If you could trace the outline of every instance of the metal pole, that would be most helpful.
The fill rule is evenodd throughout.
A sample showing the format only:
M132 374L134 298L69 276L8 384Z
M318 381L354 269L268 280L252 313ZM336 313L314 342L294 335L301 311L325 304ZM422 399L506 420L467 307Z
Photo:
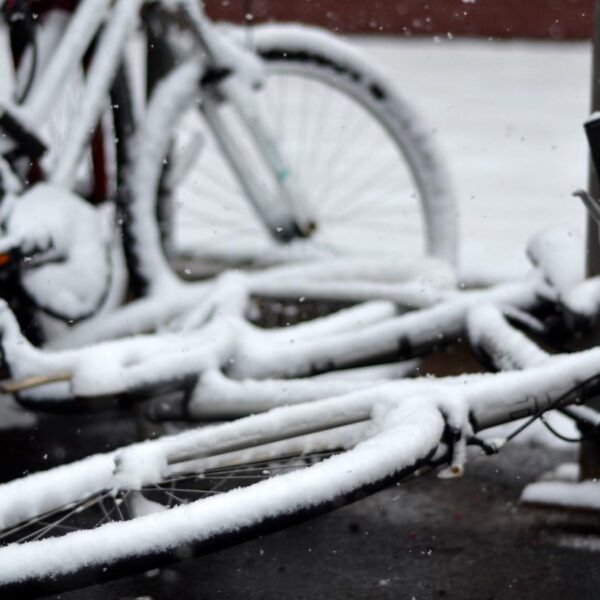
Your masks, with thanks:
M600 0L595 0L594 13L594 27L592 53L591 106L592 112L600 110ZM594 479L600 477L600 433L583 441L580 446L580 479ZM587 222L586 271L588 276L595 276L600 274L600 232L597 223L588 215ZM592 197L600 199L600 183L590 155L588 166L588 190ZM592 339L594 343L600 342L600 332L596 332ZM596 409L600 408L600 399L593 403Z
M594 26L592 54L591 108L592 112L600 110L600 0L596 0L594 12ZM586 264L587 276L593 276L600 274L600 242L598 224L588 215L587 224L587 243ZM600 198L600 183L590 156L588 171L588 192L595 198Z

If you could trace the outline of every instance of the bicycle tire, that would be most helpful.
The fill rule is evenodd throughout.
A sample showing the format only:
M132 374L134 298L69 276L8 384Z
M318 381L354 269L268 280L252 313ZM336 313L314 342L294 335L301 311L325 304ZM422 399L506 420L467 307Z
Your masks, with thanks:
M214 452L204 457L205 465L213 464L213 469L191 471L189 467L179 467L187 480L206 481L219 474L232 480L232 473L222 466L243 456L250 471L243 475L251 484L238 488L238 481L221 495L213 494L182 506L167 507L150 515L136 517L126 522L102 524L95 528L69 532L60 537L11 544L0 548L0 590L9 597L27 597L81 587L166 564L194 555L233 545L360 499L404 478L429 463L444 435L444 421L438 409L420 407L418 411L394 408L376 423L368 417L361 434L350 445L347 429L361 424L341 425L326 432L328 447L351 445L350 449L338 454L316 453L317 443L305 437L288 438L292 445L277 446L273 432L279 432L282 416L306 417L305 407L291 407L244 419L237 422L135 445L137 457L151 462L158 447L193 439L194 449L209 444ZM114 482L115 453L92 457L0 486L0 521L3 525L0 535L34 517L46 521L50 511L62 508L71 516L82 517L76 509L91 498L105 499ZM305 448L301 460L316 458L314 463L307 465L292 464L292 470L269 478L279 468L285 470L286 464L277 464L277 453L287 453L293 445ZM252 472L266 477L252 484ZM185 462L185 446L179 446L179 455ZM167 487L171 481L166 477L159 484ZM315 402L309 409L315 419ZM186 493L177 488L172 494ZM320 407L328 409L327 400ZM267 439L265 446L256 444Z
M386 182L393 186L395 213L389 212L392 201L380 203L388 212L378 224L382 228L390 225L383 222L398 219L393 225L407 228L410 241L425 242L421 252L455 263L457 242L456 215L450 183L444 166L429 132L417 114L399 94L391 82L349 45L318 29L293 25L265 25L254 28L250 35L254 50L265 62L268 75L265 90L274 85L277 77L282 81L281 88L288 84L286 77L310 84L306 96L296 101L296 112L301 109L306 112L318 93L336 93L331 105L358 111L350 114L356 121L347 126L363 123L362 137L366 140L372 139L372 145L362 153L349 155L360 174L367 166L354 163L373 153L381 162L372 168L389 179L388 167L397 177ZM232 199L235 192L226 164L215 161L207 165L204 177L200 166L190 177L178 201L183 207L177 217L180 230L190 229L186 239L175 236L185 254L197 255L197 228L188 225L195 217L206 221L206 242L202 248L203 253L212 253L219 240L214 238L219 227L223 228L223 245L231 252L231 240L236 234L235 227L226 228L222 221L229 219L227 213L239 212L242 216L235 222L249 229L253 216L249 209ZM367 231L365 221L378 218L372 187L377 185L376 179L362 176L356 182L362 184L360 202L371 202L370 212L360 212L362 222L354 229L332 230L340 225L342 213L331 213L326 224L335 239L334 246L350 238L354 246L357 242L356 232ZM294 154L291 144L316 144L312 138L343 133L344 123L337 123L341 129L336 133L334 122L326 132L327 122L316 125L298 118L295 134L312 139L290 140L287 156ZM213 194L224 210L216 214L213 222L209 204L200 215L201 199L192 196ZM322 205L325 214L324 198L311 198L312 205ZM271 96L285 96L286 89L273 91ZM328 159L333 152L320 151L321 158ZM360 206L358 196L349 203L354 207ZM298 155L307 154L307 147L300 147ZM247 234L257 236L258 225ZM281 133L282 145L286 145L286 135ZM303 183L310 171L302 171ZM416 194L420 200L407 199L412 194ZM355 140L347 140L346 151ZM328 110L317 104L314 110ZM217 190L217 175L222 188ZM262 244L269 240L263 235ZM409 251L405 245L398 249ZM345 179L337 173L337 179ZM329 108L330 117L334 108Z

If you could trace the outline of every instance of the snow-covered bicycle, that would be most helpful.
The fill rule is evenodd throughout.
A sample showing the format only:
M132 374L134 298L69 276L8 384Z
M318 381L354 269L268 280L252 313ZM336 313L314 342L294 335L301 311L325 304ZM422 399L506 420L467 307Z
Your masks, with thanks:
M441 476L460 476L466 459L467 445L479 446L487 453L494 453L526 426L556 408L594 432L600 425L598 412L581 405L599 392L598 349L550 356L511 325L496 304L480 304L468 311L467 329L472 345L503 373L371 382L352 391L334 386L336 379L321 381L320 399L276 408L238 420L141 443L26 477L0 486L0 542L0 589L7 594L33 595L96 582L141 569L147 569L244 540L344 504L431 468L441 468ZM526 422L501 438L485 437L486 428L526 418ZM269 407L252 404L249 413L264 410ZM273 381L270 390L263 390L264 397L273 396ZM257 395L250 384L247 393Z
M508 324L504 315L533 331L541 331L539 321L524 312L544 299L581 318L592 317L593 296L567 256L571 232L552 232L533 240L528 251L538 270L523 281L479 291L445 291L432 305L397 316L392 302L370 302L312 322L272 331L257 331L243 321L250 283L239 274L222 277L205 304L186 317L197 326L172 333L127 337L74 350L42 351L26 343L11 312L5 309L0 316L5 359L19 371L23 387L39 386L45 396L78 397L147 389L166 382L186 383L192 417L219 419L248 414L252 416L143 443L16 480L0 487L0 514L6 546L0 552L0 579L7 593L35 593L97 581L135 569L145 569L190 555L183 548L206 552L348 502L423 469L442 466L444 475L461 474L468 442L496 452L506 440L490 440L477 435L489 427L529 417L529 423L551 409L560 409L595 432L599 424L597 412L578 405L598 392L598 349L552 357ZM338 371L334 368L383 350L407 350L466 333L486 362L507 373L436 378L397 379L410 365L384 365ZM264 286L275 280L285 287L285 269L255 274ZM290 279L295 283L311 269L304 264L294 268ZM322 360L322 376L293 378L313 369Z
M173 231L180 248L222 263L277 262L306 254L396 247L407 230L406 253L415 248L453 262L456 245L455 218L449 184L428 132L386 79L353 49L331 35L307 27L271 25L244 30L214 26L195 2L82 0L58 4L44 0L4 0L0 22L0 55L3 84L0 92L3 188L10 193L3 203L4 247L8 262L11 248L24 243L37 251L38 258L51 247L60 251L49 272L38 259L38 268L22 271L23 296L47 314L74 322L116 304L123 287L122 260L111 249L115 219L121 228L130 280L142 291L154 274L147 247L157 245L163 249ZM162 246L146 232L136 219L140 195L152 194L153 217L158 223ZM146 86L161 94L150 123L144 100ZM99 201L115 198L117 211L83 205L81 197ZM234 211L251 231L244 237L230 216ZM231 200L240 188L244 200L233 210ZM198 228L191 223L201 212L203 224ZM185 114L176 136L173 125ZM148 40L148 50L140 49L139 40ZM220 181L229 192L216 189Z
M537 270L525 279L481 290L458 289L451 269L432 258L421 262L340 256L309 263L285 264L245 273L226 273L209 282L181 283L165 255L156 205L166 187L187 170L168 134L177 118L201 97L201 110L251 201L275 197L257 194L241 162L216 111L223 101L237 109L260 149L269 149L271 139L256 133L254 115L236 104L252 87L254 66L245 62L235 32L222 37L190 4L171 1L164 6L181 6L189 12L171 14L170 21L189 29L208 55L216 42L223 64L204 63L188 47L185 34L174 45L183 50L179 63L161 77L136 132L121 197L126 236L136 263L130 268L147 283L146 298L85 320L41 350L28 342L8 305L0 309L3 358L11 377L1 388L28 400L70 401L116 395L158 395L167 390L182 390L185 416L200 419L238 419L134 445L1 485L0 495L0 587L6 595L37 594L98 581L132 570L144 569L233 543L356 499L421 471L438 467L449 477L462 473L468 443L494 453L512 436L490 441L483 433L491 426L524 418L537 419L550 409L560 409L595 432L600 422L596 412L578 405L598 391L598 350L550 356L508 324L507 319L540 334L540 320L528 313L542 306L560 309L573 323L592 319L599 312L600 284L583 279L568 259L570 232L540 236L528 249ZM72 128L80 138L77 159L65 168L67 151L48 172L70 176L19 194L20 182L7 174L10 244L33 238L29 260L52 251L57 268L69 258L53 236L24 235L34 206L45 221L52 216L42 205L48 197L77 223L87 222L87 236L94 241L96 214L64 189L72 183L83 196L91 174L80 171L79 161L89 140L79 129L80 118L93 129L105 107L103 101L121 56L122 44L143 2L116 1L88 68L86 91L105 83L92 115L87 102ZM320 35L299 29L256 29L252 38L259 53L285 71L295 60L302 73L336 73L336 86L346 80L350 97L387 103L393 97L360 70L347 70L354 58ZM332 298L363 303L308 323L268 331L249 324L253 296ZM503 374L398 379L418 366L413 358L435 346L467 334L478 354ZM295 203L293 177L278 171L280 154L264 153L279 198L291 198L289 221L257 202L257 210L279 244L297 236L318 235L322 228ZM28 285L39 286L39 296L79 309L91 298L85 292L107 288L70 276L84 295L54 296L43 293L44 278L33 264ZM62 42L76 22L86 31L94 8L109 7L98 0L81 0ZM256 258L264 263L297 256L295 243L286 254L263 248L224 259ZM453 231L442 209L431 210L440 226L431 243L446 245ZM355 366L383 355L402 357L408 362ZM16 107L14 136L33 136ZM450 245L431 253L451 258ZM68 46L75 65L84 57ZM239 79L228 71L244 63Z

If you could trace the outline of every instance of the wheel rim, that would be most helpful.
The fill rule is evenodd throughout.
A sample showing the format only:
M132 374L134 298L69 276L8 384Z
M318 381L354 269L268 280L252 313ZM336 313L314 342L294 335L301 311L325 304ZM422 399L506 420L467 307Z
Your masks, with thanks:
M338 452L328 450L301 455L285 456L275 460L254 461L229 467L218 467L199 474L194 473L178 475L155 484L144 486L138 491L125 491L103 490L92 493L78 500L53 509L30 519L13 524L0 532L0 546L33 541L60 536L83 529L94 529L107 523L127 520L153 512L170 509L176 506L230 491L235 488L250 485L277 475L307 467Z
M291 64L269 63L269 78L264 90L258 93L260 110L281 143L281 151L295 175L317 224L315 234L308 244L303 240L293 244L302 254L308 248L335 254L382 254L422 255L424 248L424 231L417 189L397 144L365 103L334 88L318 69ZM255 259L266 252L274 252L275 247L249 206L200 117L195 115L196 127L201 128L205 137L204 151L178 192L176 219L176 244L182 253L238 260ZM233 114L227 114L227 118L247 153L253 152ZM289 249L278 255L295 256L295 251Z

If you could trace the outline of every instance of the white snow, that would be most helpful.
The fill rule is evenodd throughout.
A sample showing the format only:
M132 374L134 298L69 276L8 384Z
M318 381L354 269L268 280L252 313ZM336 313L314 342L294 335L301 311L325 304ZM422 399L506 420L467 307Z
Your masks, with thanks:
M489 357L493 359L495 367L499 370L508 370L524 368L545 363L550 356L524 335L509 325L501 311L497 306L490 304L481 304L470 311L467 318L467 327L470 343L475 347L485 351Z
M25 289L38 306L65 319L77 320L95 313L100 308L108 293L111 280L111 245L114 241L114 220L113 211L93 207L74 194L50 184L38 184L14 200L6 199L10 207L2 221L5 233L1 243L6 252L18 247L29 260L39 253L42 263L38 266L28 269L26 263L23 271L22 282ZM46 254L50 256L51 261L44 263Z
M572 191L587 184L587 145L582 126L589 114L591 51L588 43L492 42L483 40L408 39L377 36L351 39L391 74L403 95L418 109L440 146L456 189L460 225L461 275L466 280L492 280L496 277L522 274L527 268L524 250L530 237L541 230L558 226L579 229L584 227L584 209L579 200L571 197Z
M135 241L140 272L148 282L150 295L158 290L164 293L177 285L177 279L170 267L162 250L160 233L156 218L156 198L163 161L167 155L171 139L166 134L181 112L198 95L197 82L201 72L201 63L197 57L185 62L163 79L157 87L144 119L136 135L135 159L130 174L130 183L133 200L129 208L132 214L133 224L131 233Z
M127 40L135 30L138 14L144 0L118 0L112 9L113 17L107 21L104 29L98 39L98 46L89 66L89 78L68 135L69 142L57 158L57 162L51 173L51 180L60 185L69 186L73 185L82 154L91 132L95 127L110 88L111 82L119 65L118 57ZM79 50L76 46L86 42L86 35L81 33L79 39L75 38L76 33L68 30L58 51L67 53L67 60L79 61L81 54L75 54ZM94 35L94 20L104 13L100 10L87 16L92 21L87 24ZM51 104L52 98L48 98L47 105L41 108L47 111L47 106ZM85 11L77 11L78 18ZM69 40L75 46L69 48ZM39 85L41 89L45 82L41 81ZM86 10L93 9L91 4ZM48 90L44 89L43 93L48 94ZM36 102L35 97L31 102Z
M542 475L540 479L552 481L564 481L577 482L580 478L580 468L578 463L561 463L554 469Z
M600 277L596 276L587 279L567 292L562 299L563 304L574 313L589 317L594 317L598 312L600 305Z
M600 510L600 482L591 480L589 481L574 482L560 481L541 481L530 484L524 489L520 500L525 503L539 505L559 506L571 508L594 510Z
M550 287L550 299L559 300L562 296L584 280L585 276L582 249L585 243L580 231L561 227L544 230L532 237L528 244L527 253L530 260L543 274Z

